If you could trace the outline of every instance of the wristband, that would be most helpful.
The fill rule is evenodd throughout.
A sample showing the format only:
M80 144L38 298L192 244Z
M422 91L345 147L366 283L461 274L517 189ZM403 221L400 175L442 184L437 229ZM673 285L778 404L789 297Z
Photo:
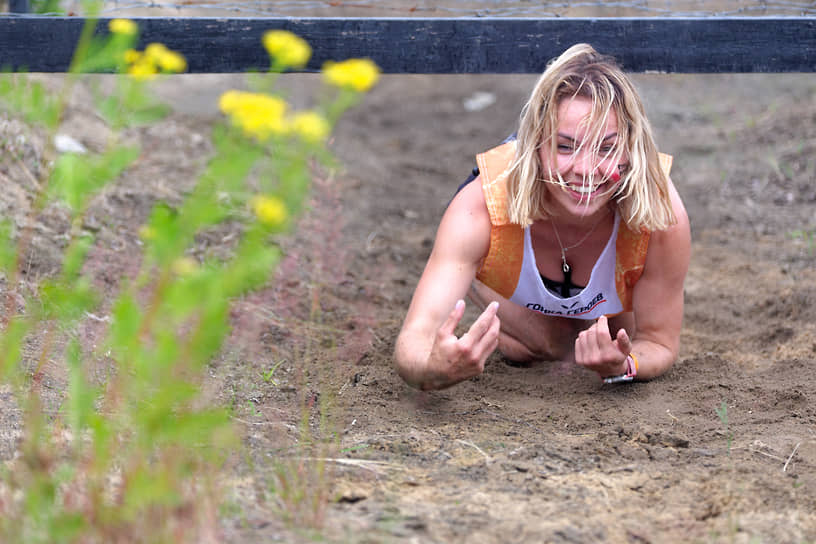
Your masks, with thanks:
M638 370L638 361L636 357L633 353L630 353L626 359L627 368L626 373L621 375L608 377L603 379L603 384L609 384L631 382L636 377Z

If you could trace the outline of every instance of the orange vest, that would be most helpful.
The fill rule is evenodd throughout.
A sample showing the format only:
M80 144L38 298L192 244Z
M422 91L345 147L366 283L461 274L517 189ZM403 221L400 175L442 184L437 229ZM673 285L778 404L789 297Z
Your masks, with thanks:
M509 168L515 157L516 141L510 141L476 156L483 191L491 223L490 245L489 250L476 277L483 283L505 298L510 298L516 289L523 261L524 245L524 229L519 225L510 222L508 215L507 177ZM647 230L633 231L621 220L615 245L616 253L615 278L616 291L625 311L632 311L632 298L634 287L642 273L646 258L650 234ZM660 154L660 163L667 176L671 168L672 156Z

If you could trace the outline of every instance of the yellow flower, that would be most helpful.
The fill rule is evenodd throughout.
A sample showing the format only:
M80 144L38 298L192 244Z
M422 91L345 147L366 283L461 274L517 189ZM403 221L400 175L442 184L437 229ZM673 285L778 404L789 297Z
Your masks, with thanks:
M263 35L262 42L269 55L279 63L284 68L290 67L299 68L305 66L311 56L312 50L308 43L304 40L291 32L279 30L273 30L267 32Z
M136 63L142 58L142 53L133 49L127 49L124 54L124 59L127 64L131 65Z
M294 132L306 141L316 143L325 140L330 131L330 126L327 120L321 115L312 111L300 112L293 116L290 123L291 129Z
M272 226L277 226L281 225L286 221L288 213L284 203L278 197L256 196L250 203L254 212L261 223Z
M174 274L178 276L190 276L198 269L198 262L193 258L185 256L175 259L171 265L171 269Z
M138 31L138 25L131 20L118 18L119 19L112 19L109 23L109 29L112 33L131 36L136 34Z
M323 67L323 73L326 80L333 85L340 87L362 92L369 90L377 82L380 73L379 69L375 63L369 59L351 59L341 62L327 61Z
M219 109L226 114L231 114L238 106L240 102L242 93L236 90L229 90L222 94L219 100Z
M143 53L132 49L125 51L124 56L125 61L128 66L127 71L134 79L141 80L153 79L159 71L164 72L178 73L186 70L186 61L182 55L169 49L161 43L150 43Z
M149 58L158 64L158 59L164 54L169 51L163 44L154 42L149 44L144 50L144 54Z
M156 237L156 231L152 227L145 225L140 228L139 233L140 238L145 241L155 239Z
M145 49L144 54L158 69L164 72L177 73L185 71L187 67L185 58L179 53L169 49L161 43L151 43Z
M186 71L187 66L185 58L180 53L168 50L158 58L158 65L164 72L179 73Z
M273 135L282 135L287 133L289 126L285 116L287 105L285 101L279 97L263 94L231 90L223 94L219 100L219 106L222 112L229 116L233 124L243 130L245 134L264 141Z
M157 72L156 66L152 63L143 59L141 59L128 67L127 72L130 76L139 81L155 79Z

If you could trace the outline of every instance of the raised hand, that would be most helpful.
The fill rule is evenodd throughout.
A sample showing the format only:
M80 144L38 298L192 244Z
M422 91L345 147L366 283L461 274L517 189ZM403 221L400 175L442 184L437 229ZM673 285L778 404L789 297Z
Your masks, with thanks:
M626 359L632 348L632 343L625 329L620 329L617 333L615 339L612 339L607 318L603 315L589 328L580 332L575 342L575 363L597 372L601 377L616 376L626 372Z
M437 330L428 361L428 369L432 377L428 383L424 384L425 388L437 389L449 386L482 373L486 359L498 346L500 323L497 313L499 304L495 302L490 303L465 334L457 338L454 332L464 314L465 302L459 299L447 318Z

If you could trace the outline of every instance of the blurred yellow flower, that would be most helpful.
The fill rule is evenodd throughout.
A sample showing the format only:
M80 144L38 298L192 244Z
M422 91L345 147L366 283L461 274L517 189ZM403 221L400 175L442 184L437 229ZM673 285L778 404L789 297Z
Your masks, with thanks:
M256 138L262 141L273 135L282 135L288 132L289 125L285 117L287 106L286 102L279 97L265 94L231 90L223 93L219 100L219 106L222 112L229 116L233 124L243 130L245 134Z
M169 49L161 43L151 43L146 48L144 54L158 69L164 72L177 73L185 71L187 67L186 61L182 55Z
M187 67L186 61L182 55L169 49L162 44L156 43L150 43L143 52L131 49L124 52L124 59L127 66L127 73L137 80L146 80L155 78L156 74L160 72L173 73L179 73L185 71Z
M269 54L282 68L301 68L306 65L311 56L312 52L311 48L307 42L298 36L290 32L281 30L273 30L265 33L262 38L262 43Z
M156 234L155 229L149 226L145 225L140 228L139 233L139 237L143 240L151 240L155 238Z
M198 262L195 259L185 256L175 259L171 265L171 271L178 276L189 276L197 270L198 266Z
M155 61L157 61L160 56L169 50L166 46L160 43L153 42L153 43L148 44L144 51L145 55Z
M284 203L277 197L257 196L252 199L250 203L254 212L261 223L272 226L280 226L286 221L288 213Z
M157 73L157 68L153 63L141 59L128 66L127 72L130 76L139 81L151 80L155 78Z
M130 65L134 64L140 60L142 56L142 53L136 50L132 49L127 49L124 54L124 59L126 63Z
M293 116L290 122L290 126L291 130L303 139L310 142L316 143L325 140L330 131L330 126L326 118L316 112L310 111L298 112Z
M380 71L376 64L369 59L349 59L342 62L327 61L323 67L323 71L324 77L329 83L338 87L350 89L359 92L364 92L370 89L377 81L379 77Z
M223 93L219 99L219 109L226 114L231 114L237 108L241 98L242 92L235 90L230 90Z
M108 26L111 33L133 36L138 32L138 25L129 19L125 19L117 18L110 21Z
M158 59L158 65L164 72L177 73L184 72L187 68L186 60L182 55L176 52L169 50Z

